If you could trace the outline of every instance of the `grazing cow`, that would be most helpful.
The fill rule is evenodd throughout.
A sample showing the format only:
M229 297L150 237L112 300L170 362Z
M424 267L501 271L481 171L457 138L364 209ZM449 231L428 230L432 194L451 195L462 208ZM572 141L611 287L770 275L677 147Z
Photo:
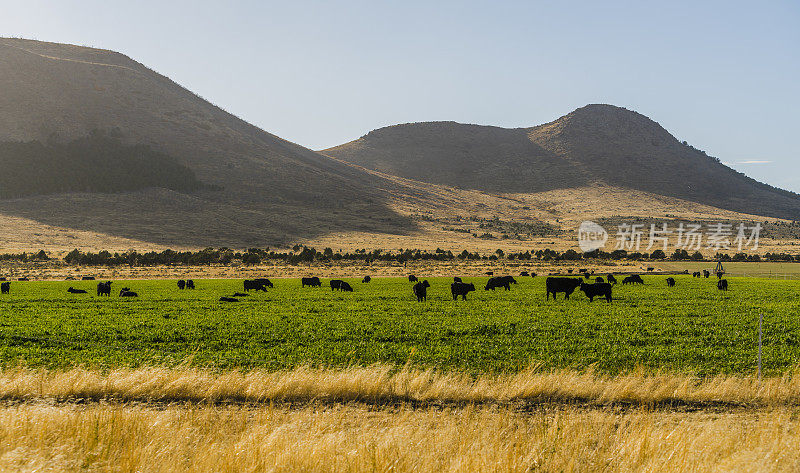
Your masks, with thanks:
M547 299L548 301L551 292L555 301L558 292L563 292L565 295L565 299L569 299L569 296L584 282L579 278L547 277L546 282Z
M470 283L463 283L455 282L451 284L451 293L454 301L457 300L458 296L462 296L462 300L466 300L466 295L470 292L475 291L474 284Z
M186 281L182 279L177 281L177 286L179 290L184 290L186 286Z
M418 279L414 274L408 276L408 281L411 282L417 282L418 280Z
M529 273L526 271L522 271L521 273L520 271L520 275L521 277L528 276L529 276Z
M424 279L424 281L416 283L413 287L413 293L417 298L418 302L422 302L427 300L427 288L431 286L428 281Z
M265 287L273 288L274 286L272 282L268 279L266 278L257 278L254 280L257 284L261 284L264 288ZM188 286L188 280L187 282L187 288ZM264 290L265 291L266 290L262 288L262 290ZM192 285L192 289L194 288Z
M80 279L83 280L95 280L95 277L91 276L84 276Z
M703 274L704 278L709 278L710 276L710 272L707 270L703 270Z
M366 276L362 279L362 283L369 283L371 281L371 277L370 276Z
M596 283L605 283L605 282L604 278L600 277L596 277L595 280Z
M0 284L0 293L4 294L8 294L10 291L10 282L3 282L1 283Z
M190 279L186 281L186 289L195 289L195 285L193 281L193 280Z
M332 291L335 290L339 290L341 289L341 285L344 281L336 279L332 279L331 281L330 279L330 286Z
M489 276L493 276L494 274L494 272L492 271L487 271L489 272L485 272L485 275Z
M604 283L586 284L581 281L580 288L584 293L590 300L591 303L594 297L605 297L608 302L612 302L612 285L608 283Z
M97 284L97 295L100 296L104 295L106 296L110 296L112 282L110 281L106 281L108 282L101 282Z
M720 279L718 282L717 287L720 290L727 291L728 289L728 281L724 279Z
M231 296L234 297L245 297L249 296L249 294L240 292L236 292Z
M221 302L239 302L238 298L237 300L236 298L223 296L224 297L220 297L219 300Z
M623 285L632 284L644 284L643 280L642 279L639 275L630 275L632 276L625 277L622 282Z
M74 289L73 287L69 287L67 290L67 292L74 294L86 294L87 292L86 290L80 289Z
M666 279L667 286L670 287L674 287L676 283L674 278L670 277Z
M350 284L344 281L342 281L340 285L340 290L346 292L353 292L353 289Z
M243 280L243 288L246 293L251 290L260 291L266 292L266 288L265 285L257 280Z
M502 287L506 289L506 290L510 290L510 284L517 284L517 281L511 276L503 276L501 277L496 277L490 278L485 287L485 290L493 290L496 288Z
M453 278L454 282L464 282L461 280L463 279L459 277L455 277Z
M19 276L18 281L29 281L29 278L27 277L20 277Z
M648 267L646 268L647 272L652 272L656 269L653 267Z
M699 278L701 277L701 273L699 272L693 272L692 275L693 278Z
M319 278L317 277L304 278L306 277L302 278L301 279L301 284L303 288L307 286L314 287L321 287L321 282Z
M617 280L614 276L613 274L609 273L608 275L607 273L607 281L613 285L617 284Z

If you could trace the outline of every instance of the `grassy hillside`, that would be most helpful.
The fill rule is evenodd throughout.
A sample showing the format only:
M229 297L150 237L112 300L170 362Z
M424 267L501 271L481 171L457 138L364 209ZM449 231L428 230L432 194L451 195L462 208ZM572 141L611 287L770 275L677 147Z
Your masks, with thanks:
M547 124L527 129L511 129L446 122L405 124L375 130L355 141L322 151L327 154L368 168L417 180L491 192L516 193L534 193L559 189L574 189L597 183L647 192L745 213L792 219L800 216L800 196L758 182L721 164L717 159L677 140L657 123L635 112L609 105L589 105Z

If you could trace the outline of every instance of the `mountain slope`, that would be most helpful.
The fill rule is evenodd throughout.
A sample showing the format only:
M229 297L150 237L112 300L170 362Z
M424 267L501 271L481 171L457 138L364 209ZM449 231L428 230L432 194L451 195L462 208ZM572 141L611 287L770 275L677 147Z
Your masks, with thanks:
M96 230L98 224L114 235L165 243L208 245L263 245L312 236L329 230L368 229L399 233L409 229L409 222L386 207L386 194L375 189L380 186L376 177L260 130L211 104L155 72L121 54L105 50L27 40L0 39L0 142L70 142L100 131L109 131L126 145L148 147L175 162L164 164L186 167L202 185L200 189L174 192L161 189L107 189L111 194L62 194L54 202L54 197L37 196L0 201L0 212L71 228ZM129 214L118 223L100 216L115 207ZM59 165L68 168L75 163L66 154ZM142 167L125 171L132 177L147 170ZM197 236L190 241L179 241L181 234ZM204 232L205 227L222 227L216 232ZM23 177L37 174L33 168Z
M669 196L744 213L794 219L800 218L800 196L760 183L729 168L702 152L681 143L655 122L640 114L610 105L588 105L550 123L532 128L511 129L446 122L405 124L375 130L355 141L325 150L325 154L372 169L412 179L491 192L512 193L533 193L558 189L578 188L594 182Z

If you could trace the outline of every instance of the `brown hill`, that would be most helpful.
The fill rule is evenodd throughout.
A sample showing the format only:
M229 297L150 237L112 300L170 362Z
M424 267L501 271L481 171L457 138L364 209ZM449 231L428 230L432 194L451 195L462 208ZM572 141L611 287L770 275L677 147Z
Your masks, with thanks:
M325 154L375 170L411 179L491 192L514 193L534 193L553 190L578 188L591 184L601 184L644 191L750 214L796 219L800 216L800 196L756 181L727 167L703 152L681 143L657 123L638 113L610 105L588 105L545 125L529 128L512 129L445 122L404 124L375 130L355 141L325 150Z
M379 178L362 170L331 159L270 134L235 117L122 54L106 50L18 39L0 39L0 150L12 150L3 155L4 169L18 169L13 178L16 189L0 195L55 194L0 200L0 212L56 226L104 232L108 234L166 244L231 246L264 245L311 237L331 231L366 230L399 233L414 227L386 206L386 194L377 190ZM54 153L101 130L121 140L120 156L142 147L154 151L145 159L140 157L106 162L123 170L96 173L96 180L115 176L103 186L81 181L81 177L92 180L91 172L53 173L54 165L66 169L90 169L98 159L80 161L82 154L65 152L53 158L30 158L41 144ZM171 181L151 171L158 156L163 158L159 171L170 169L177 177ZM138 185L108 188L108 183L122 183L139 179ZM84 188L92 193L73 193Z

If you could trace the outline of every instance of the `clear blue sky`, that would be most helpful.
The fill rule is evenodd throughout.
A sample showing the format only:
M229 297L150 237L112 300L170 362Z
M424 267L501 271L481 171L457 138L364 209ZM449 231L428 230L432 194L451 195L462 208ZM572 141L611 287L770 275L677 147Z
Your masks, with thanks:
M676 136L762 181L800 192L800 1L681 1L657 2L375 1L310 2L304 1L43 1L7 2L0 12L0 35L88 45L119 51L169 77L225 109L281 137L315 149L341 144L382 126L406 122L444 120L513 127L545 123L587 103L610 103L636 110L656 120Z

